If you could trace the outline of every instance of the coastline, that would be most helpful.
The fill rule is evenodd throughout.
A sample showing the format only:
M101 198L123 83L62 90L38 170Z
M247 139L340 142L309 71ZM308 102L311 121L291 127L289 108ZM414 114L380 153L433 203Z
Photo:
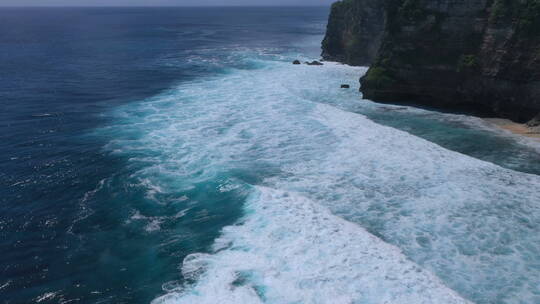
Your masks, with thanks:
M471 111L462 114L476 117L484 121L491 127L509 133L513 135L522 137L526 139L531 139L536 142L540 142L540 126L532 127L528 126L527 123L519 123L507 118L499 117L483 117ZM356 66L342 61L329 59L321 58L321 62L342 64L347 66L354 67ZM380 104L391 104L399 107L400 103L389 103L381 101L376 101L362 97L362 100L368 100ZM416 108L423 109L422 105L415 103L410 104L405 104L405 106L410 106ZM443 112L442 107L437 109L431 109L431 111ZM367 66L365 68L370 69ZM451 107L446 109L451 109Z
M518 135L523 136L528 138L532 138L540 142L540 128L533 128L529 127L525 124L519 123L514 122L508 119L500 118L482 118L491 125L495 127L512 133Z

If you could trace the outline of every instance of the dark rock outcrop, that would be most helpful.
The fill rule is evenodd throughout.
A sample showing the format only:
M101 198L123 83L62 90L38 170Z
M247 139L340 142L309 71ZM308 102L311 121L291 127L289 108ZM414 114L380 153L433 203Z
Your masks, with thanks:
M333 3L328 23L326 35L323 41L323 51L322 56L325 60L342 62L352 65L368 65L372 63L379 49L384 31L385 23L385 12L382 0L344 0Z
M374 64L361 80L364 97L377 101L397 102L410 101L428 106L456 110L464 110L481 115L495 115L523 122L529 120L540 112L540 0L437 0L387 0L388 23L385 30L385 37Z
M307 65L316 66L321 66L324 64L318 61L313 61L311 62L306 62Z
M341 87L343 89L349 89L350 87L350 85L346 84L342 84Z
M328 31L323 44L323 57L355 65L373 63L366 75L361 80L363 97L382 102L406 102L452 110L462 110L482 115L494 115L509 118L519 122L527 122L540 112L540 0L347 0L334 3L328 25ZM382 27L382 33L376 31Z
M299 65L302 63L298 60L294 60L293 63L295 65Z

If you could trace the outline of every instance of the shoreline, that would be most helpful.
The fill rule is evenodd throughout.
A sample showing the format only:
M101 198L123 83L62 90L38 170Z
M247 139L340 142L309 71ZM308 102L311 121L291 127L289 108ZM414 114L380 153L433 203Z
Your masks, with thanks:
M535 139L535 140L540 141L540 128L533 128L529 127L525 124L519 123L514 122L508 119L500 118L483 118L483 120L487 122L491 125L495 127L512 133L513 134Z
M536 142L540 143L540 126L531 127L526 124L528 123L519 123L507 118L497 117L483 117L477 113L469 112L458 112L460 114L477 117L488 124L491 128L506 132L513 135L522 137L526 139L531 139ZM368 100L380 104L388 104L396 106L404 105L420 109L426 109L430 111L436 111L441 113L445 113L444 108L427 108L417 103L405 103L376 101L362 97L362 100ZM344 62L335 60L322 58L319 62L330 63L335 63L345 65L351 67L362 67L369 69L367 66L354 66Z

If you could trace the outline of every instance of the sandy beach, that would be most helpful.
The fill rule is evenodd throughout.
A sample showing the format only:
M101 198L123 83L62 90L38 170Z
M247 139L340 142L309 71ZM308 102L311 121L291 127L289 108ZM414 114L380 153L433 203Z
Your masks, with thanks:
M536 127L537 128L530 128L525 124L517 123L507 119L497 118L485 118L486 121L493 125L497 127L516 134L540 140L540 128Z

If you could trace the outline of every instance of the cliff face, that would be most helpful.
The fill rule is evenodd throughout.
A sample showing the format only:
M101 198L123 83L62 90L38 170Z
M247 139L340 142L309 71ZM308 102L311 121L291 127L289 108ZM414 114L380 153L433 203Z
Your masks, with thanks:
M333 4L327 28L326 36L323 41L323 52L322 56L326 60L343 62L352 65L368 65L372 63L375 58L380 47L385 25L385 10L380 0L343 0Z
M540 0L387 0L377 2L379 7L383 7L386 17L382 42L370 70L361 80L364 97L375 101L392 102L412 102L428 106L472 111L478 114L496 115L520 121L529 120L540 112Z

